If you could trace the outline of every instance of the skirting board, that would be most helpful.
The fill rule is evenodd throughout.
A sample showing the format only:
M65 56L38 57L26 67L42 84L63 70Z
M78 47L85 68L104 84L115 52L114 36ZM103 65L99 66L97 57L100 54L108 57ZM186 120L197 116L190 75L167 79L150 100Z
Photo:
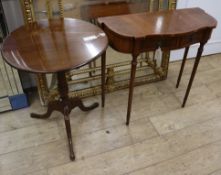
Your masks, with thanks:
M7 96L5 97L1 97L0 100L0 112L4 112L7 111L12 110L10 102L8 97Z

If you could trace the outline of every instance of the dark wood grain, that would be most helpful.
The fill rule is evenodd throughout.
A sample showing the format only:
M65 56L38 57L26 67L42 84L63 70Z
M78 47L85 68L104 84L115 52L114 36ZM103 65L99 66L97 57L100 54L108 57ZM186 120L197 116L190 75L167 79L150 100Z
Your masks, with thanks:
M44 119L49 118L53 111L58 111L63 114L65 123L71 160L75 160L75 156L73 148L72 135L71 131L70 118L69 116L71 112L75 107L79 107L83 111L88 111L98 107L99 103L94 103L86 108L79 97L69 98L68 95L68 86L65 74L67 70L78 68L92 61L102 54L102 74L101 78L102 84L102 104L104 104L105 76L105 51L108 45L107 38L104 32L96 26L84 21L73 19L53 19L49 20L43 20L20 27L8 36L3 44L2 53L4 59L12 66L18 69L35 73L56 73L58 82L58 90L60 97L58 100L50 101L48 105L47 112L43 114L30 113L32 118Z
M14 67L21 70L38 73L54 73L60 71L68 70L78 68L92 61L102 54L102 53L106 48L108 44L107 37L101 29L94 25L84 21L75 19L53 19L49 20L43 20L30 24L21 27L16 30L9 35L4 42L4 46L2 50L2 53L4 60Z
M205 13L202 9L198 8L190 8L192 9L187 9L164 11L149 13L144 13L132 14L98 18L99 23L105 31L108 36L109 40L109 44L115 49L121 52L128 53L136 52L139 53L147 51L155 50L160 47L163 50L168 50L181 48L199 42L203 40L207 41L210 37L210 33L206 33L207 29L214 28L217 23L215 19L209 15ZM133 38L136 38L136 47L133 46Z
M208 27L215 27L217 23L215 19L206 13L202 9L198 8L188 8L190 9L171 10L148 13L142 13L123 15L107 17L98 18L98 23L104 23L111 28L112 31L122 36L141 38L148 36L154 36L158 35L166 37L167 36L171 36L186 33L192 33L197 30Z
M129 53L133 55L133 59L131 63L131 76L129 88L129 94L126 125L129 125L132 102L135 72L136 70L136 58L140 53L150 51L154 51L159 48L166 52L174 49L187 48L183 60L181 67L180 73L178 78L177 87L178 87L182 74L184 68L185 62L187 55L189 46L196 43L200 43L200 47L193 68L187 89L183 100L182 107L184 107L186 103L194 78L202 53L203 47L209 39L211 37L212 29L216 27L217 21L213 17L209 15L199 8L192 8L188 9L184 9L176 10L164 11L149 13L142 13L132 14L98 18L98 23L103 29L107 35L109 39L109 45L117 51L125 53Z

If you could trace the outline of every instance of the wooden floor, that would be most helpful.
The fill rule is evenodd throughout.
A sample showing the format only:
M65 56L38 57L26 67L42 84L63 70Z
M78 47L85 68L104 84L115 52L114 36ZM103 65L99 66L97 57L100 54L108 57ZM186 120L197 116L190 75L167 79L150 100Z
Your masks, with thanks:
M131 123L128 128L125 124L126 111L128 95L128 89L112 93L106 95L106 107L103 109L100 107L92 111L84 113L78 109L73 110L71 114L71 121L76 158L75 162L69 161L69 156L63 119L61 114L55 112L50 119L46 120L31 119L29 116L29 111L42 112L46 109L41 107L38 100L33 101L31 107L13 112L8 112L0 115L0 175L118 175L124 174L131 175L221 175L221 59L221 55L213 55L202 59L185 109L180 107L192 67L193 59L187 62L185 71L179 89L174 88L180 66L180 62L170 63L168 79L164 81L140 86L135 88ZM93 101L100 101L100 95L89 99L85 99L85 103L89 104Z

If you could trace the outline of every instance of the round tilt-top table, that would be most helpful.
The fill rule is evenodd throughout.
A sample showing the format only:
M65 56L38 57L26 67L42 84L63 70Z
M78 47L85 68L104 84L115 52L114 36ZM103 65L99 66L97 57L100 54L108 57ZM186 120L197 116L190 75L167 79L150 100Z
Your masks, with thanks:
M97 107L99 103L95 103L88 107L84 106L80 98L79 97L69 98L68 95L68 87L65 75L66 71L79 68L91 62L100 56L102 57L102 106L104 106L104 97L105 65L105 52L108 45L108 41L104 32L96 26L87 22L81 20L65 18L66 19L57 19L43 20L22 26L11 33L4 41L2 49L2 55L5 61L12 66L17 69L34 73L56 73L58 82L58 90L60 97L58 100L49 102L46 114L36 114L32 113L30 117L43 119L48 118L54 110L61 112L64 116L65 123L70 153L71 160L75 160L75 155L73 149L72 137L69 114L73 108L78 107L84 111L88 111Z

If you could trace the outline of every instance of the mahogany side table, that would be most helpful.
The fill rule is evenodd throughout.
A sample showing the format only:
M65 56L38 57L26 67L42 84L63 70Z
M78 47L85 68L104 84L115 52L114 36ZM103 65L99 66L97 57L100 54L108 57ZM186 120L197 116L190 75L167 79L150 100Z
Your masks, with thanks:
M102 56L102 106L104 106L105 74L105 55L108 42L106 35L101 29L94 25L84 21L75 19L61 18L63 19L57 19L43 20L30 24L22 26L11 33L4 42L2 50L2 55L6 62L17 69L35 73L56 73L58 82L58 89L60 96L59 100L49 102L46 114L36 114L32 113L30 117L42 119L48 118L54 110L61 112L64 116L65 123L70 153L70 159L74 161L75 157L73 149L72 137L69 114L73 108L78 107L84 111L88 111L97 107L99 103L95 103L90 106L86 107L79 97L69 98L68 95L68 87L65 75L66 71L79 68L91 62L100 56Z
M168 51L176 49L185 48L185 51L176 87L178 88L181 77L190 45L197 43L200 43L190 79L184 98L182 105L184 107L190 91L192 84L203 50L204 46L210 38L213 28L217 26L217 21L212 17L199 8L191 8L189 9L185 9L164 11L149 13L141 13L98 18L98 22L106 33L109 39L109 45L114 49L120 52L132 54L131 71L129 90L129 95L126 124L129 125L132 102L135 75L138 55L143 52L153 51L159 48L163 51Z

